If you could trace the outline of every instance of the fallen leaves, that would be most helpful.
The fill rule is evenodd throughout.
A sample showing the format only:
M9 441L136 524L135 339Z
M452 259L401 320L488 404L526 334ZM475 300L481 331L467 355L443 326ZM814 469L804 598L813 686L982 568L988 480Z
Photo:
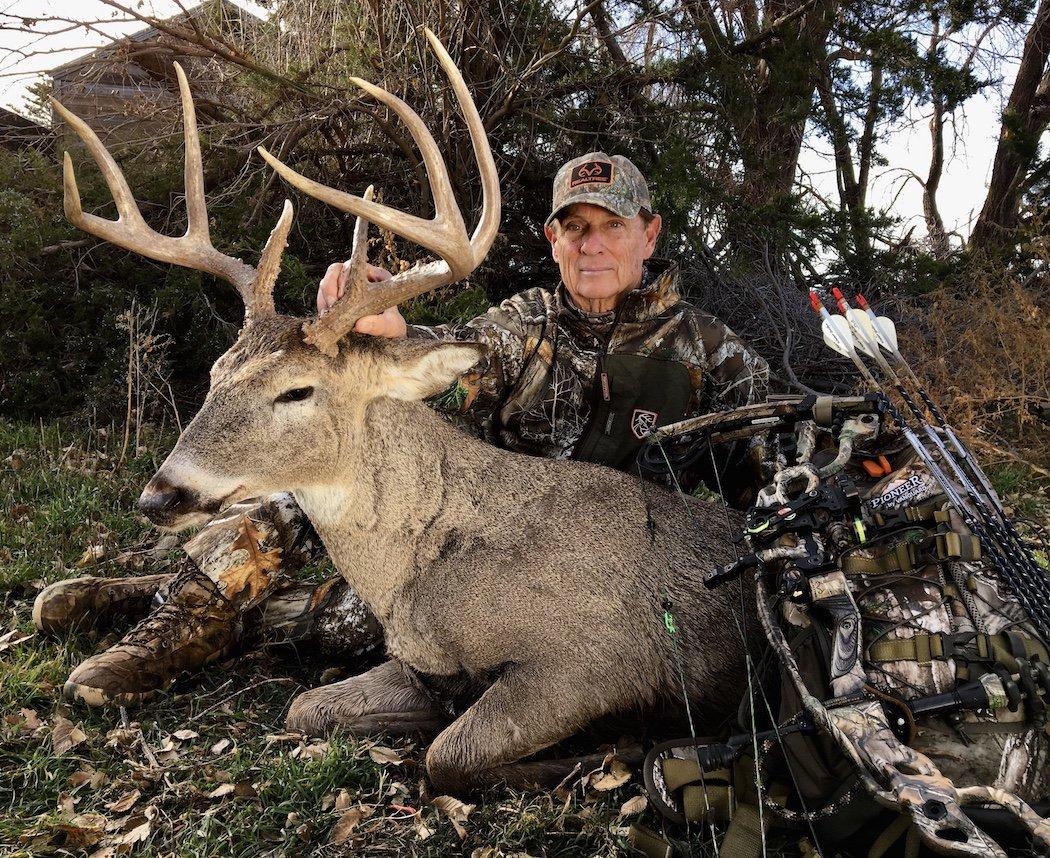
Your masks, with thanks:
M281 551L279 547L266 551L262 546L264 535L250 518L242 516L239 526L239 535L231 547L235 550L244 550L247 556L244 562L223 573L221 577L224 588L224 595L230 599L247 589L249 601L253 601L269 586L272 573L278 570L281 560Z
M57 715L53 722L51 735L53 751L57 755L62 755L87 740L87 736L79 726L74 724L63 716Z
M141 798L141 792L137 789L125 793L120 798L115 801L105 805L107 809L115 813L124 813L130 810L133 805Z
M338 845L347 841L361 822L373 814L374 810L373 806L360 805L347 810L342 814L333 827L329 839L329 845Z
M599 792L609 791L620 787L630 779L631 772L628 766L618 758L613 757L607 764L607 768L600 769L590 774L588 786L592 789Z
M621 805L619 813L620 817L624 817L636 815L645 811L648 806L648 801L646 795L639 795L631 798L626 801Z
M96 845L101 841L105 835L107 818L98 813L86 813L72 817L67 821L58 822L55 827L56 832L64 835L64 846L83 849Z
M375 762L382 765L386 764L395 765L400 765L404 763L404 759L395 751L389 747L381 746L372 746L368 751L370 758Z
M443 795L434 798L430 803L449 819L461 841L467 837L467 830L464 824L476 806L472 804L467 804L451 796Z
M24 633L16 629L0 634L0 653L12 648L34 637L34 633Z
M87 566L97 564L106 558L106 549L104 545L100 544L95 544L87 547L75 564L75 568L83 568Z

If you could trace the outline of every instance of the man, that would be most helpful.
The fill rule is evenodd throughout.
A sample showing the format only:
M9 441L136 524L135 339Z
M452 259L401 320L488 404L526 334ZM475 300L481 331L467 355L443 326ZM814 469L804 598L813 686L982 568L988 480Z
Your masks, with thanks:
M556 290L529 289L463 325L408 327L396 307L357 322L357 332L377 336L469 340L486 344L487 356L433 403L466 428L511 451L555 458L573 458L629 470L644 439L655 427L708 411L739 406L764 398L768 375L767 365L720 322L680 300L678 266L652 258L661 227L643 176L627 158L594 151L565 164L554 179L553 207L544 229L562 277ZM162 603L115 646L86 660L71 675L64 689L67 697L95 705L134 702L171 683L178 676L226 653L240 637L245 622L293 640L309 638L347 654L363 653L381 643L381 629L341 579L330 579L317 586L292 582L294 573L321 552L316 535L289 495L237 504L187 542L184 568L162 587ZM39 627L56 631L85 615L142 602L159 586L155 576L122 583L96 579L60 582L40 593L33 615ZM344 265L334 264L319 285L318 309L327 311L343 292ZM370 279L386 279L390 273L371 267ZM280 558L261 564L258 557Z

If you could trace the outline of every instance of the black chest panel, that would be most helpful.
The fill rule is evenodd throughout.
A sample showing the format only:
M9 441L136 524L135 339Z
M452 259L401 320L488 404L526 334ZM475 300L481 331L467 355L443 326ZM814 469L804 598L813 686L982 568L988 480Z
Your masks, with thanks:
M574 447L573 458L626 470L633 464L639 448L646 437L656 428L680 420L684 417L693 392L689 371L681 362L634 355L605 355L600 359L590 420L584 433Z

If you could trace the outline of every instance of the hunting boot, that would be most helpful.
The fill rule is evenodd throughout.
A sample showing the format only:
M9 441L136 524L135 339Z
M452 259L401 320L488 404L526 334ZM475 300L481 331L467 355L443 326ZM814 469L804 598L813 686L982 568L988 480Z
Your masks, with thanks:
M56 635L66 633L77 627L106 628L119 619L137 620L146 614L158 590L173 580L173 573L122 578L106 578L88 576L56 582L41 590L34 603L32 616L35 627L44 634Z
M80 701L92 706L139 703L156 691L169 687L180 674L194 670L226 653L238 638L239 615L237 610L220 592L217 585L188 560L183 569L168 586L167 600L136 625L123 639L106 651L89 658L73 671L64 687L64 695L71 701Z

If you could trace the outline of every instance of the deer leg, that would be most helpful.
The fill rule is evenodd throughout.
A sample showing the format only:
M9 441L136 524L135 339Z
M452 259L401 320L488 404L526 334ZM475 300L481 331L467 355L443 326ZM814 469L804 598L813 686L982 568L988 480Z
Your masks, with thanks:
M494 783L531 784L538 780L555 782L570 773L577 761L567 760L510 765L573 734L602 713L598 694L585 692L590 685L583 677L566 677L563 669L541 669L537 666L512 665L506 670L467 711L441 733L430 746L426 759L427 772L436 790L457 794Z
M409 670L397 659L390 660L360 675L303 692L293 700L286 719L287 728L315 735L344 730L359 734L389 733L399 735L434 735L448 723L449 717L414 680Z

